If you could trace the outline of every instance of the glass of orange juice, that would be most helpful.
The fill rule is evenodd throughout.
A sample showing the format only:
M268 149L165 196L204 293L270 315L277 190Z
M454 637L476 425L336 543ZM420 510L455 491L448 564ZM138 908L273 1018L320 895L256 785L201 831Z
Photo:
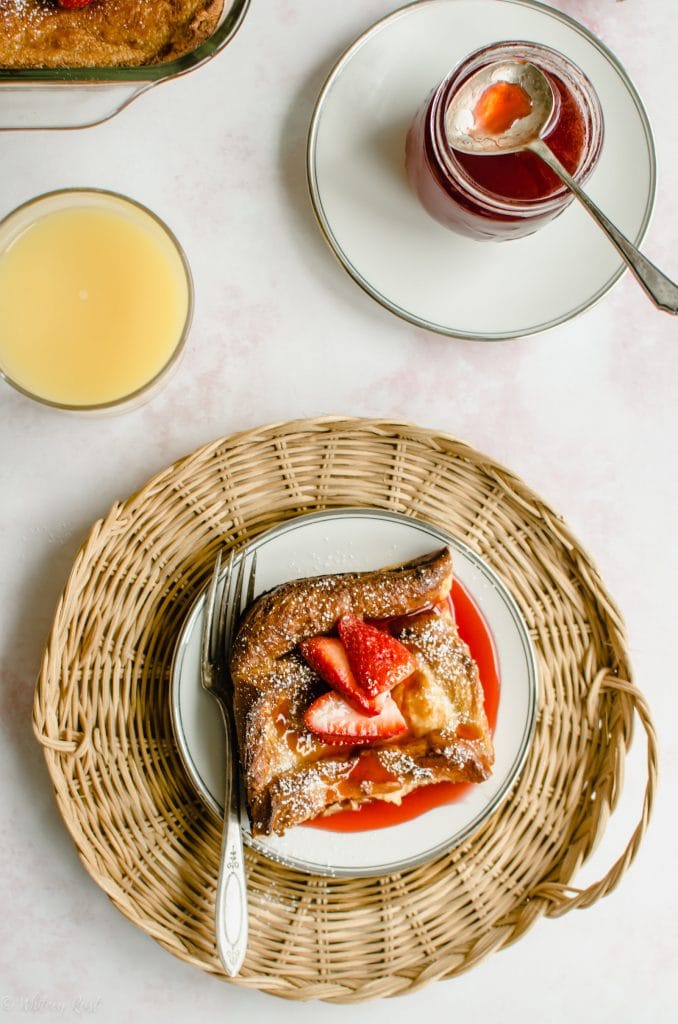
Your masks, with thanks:
M147 398L177 363L187 337L193 310L193 287L189 265L181 247L169 228L147 208L119 194L95 189L71 189L44 194L20 206L0 223L0 375L27 396L57 408L84 411L102 411L133 406Z

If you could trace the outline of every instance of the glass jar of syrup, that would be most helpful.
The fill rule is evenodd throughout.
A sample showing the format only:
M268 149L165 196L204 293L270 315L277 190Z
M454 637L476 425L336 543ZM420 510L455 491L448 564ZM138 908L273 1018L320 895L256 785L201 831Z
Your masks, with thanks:
M597 163L603 140L603 120L599 102L592 85L580 69L556 50L535 43L514 41L498 43L477 50L460 63L434 91L415 117L407 136L406 163L409 179L420 201L429 214L448 228L476 239L504 240L529 235L561 213L574 197L547 166L531 151L485 156L458 152L449 147L445 131L445 115L451 98L465 80L482 67L503 60L525 61L534 64L548 77L553 89L556 104L543 139L579 184L588 178Z

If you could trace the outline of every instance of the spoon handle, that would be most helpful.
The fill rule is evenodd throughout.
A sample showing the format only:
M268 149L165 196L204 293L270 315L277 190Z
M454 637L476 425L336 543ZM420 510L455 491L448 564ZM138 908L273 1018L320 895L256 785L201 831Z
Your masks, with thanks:
M678 313L678 286L654 266L615 226L571 177L543 140L536 139L529 143L529 148L539 156L576 196L587 211L603 230L655 305L661 309L674 315Z

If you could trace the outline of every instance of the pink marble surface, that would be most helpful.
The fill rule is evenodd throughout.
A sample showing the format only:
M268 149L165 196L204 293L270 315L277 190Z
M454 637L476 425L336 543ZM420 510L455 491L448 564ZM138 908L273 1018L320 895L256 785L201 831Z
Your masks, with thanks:
M663 1021L672 1017L676 1001L676 814L678 699L671 651L675 630L678 405L675 398L678 364L676 321L654 311L628 276L588 314L543 336L490 346L440 338L399 321L374 304L341 270L317 230L305 183L305 136L315 97L338 53L370 24L397 6L390 0L350 0L324 5L307 0L257 1L229 53L193 75L147 94L111 122L84 132L0 134L0 214L42 191L79 184L116 189L148 204L169 222L187 249L197 284L196 316L186 355L173 379L150 405L122 416L91 420L54 413L0 387L0 834L0 1019L190 1020L313 1020L385 1021L408 1012L434 1019L584 1021ZM213 437L271 421L328 413L402 418L459 436L512 468L561 513L592 555L626 619L638 683L649 699L659 732L663 777L653 822L632 868L612 895L589 910L538 922L518 944L486 960L469 974L396 1001L351 1008L286 1004L254 992L231 988L174 959L123 918L85 873L55 807L41 753L31 734L31 704L41 648L70 565L91 522L168 463ZM561 0L553 4L591 27L624 63L642 95L655 131L659 176L655 215L643 247L676 278L678 164L674 72L678 36L674 0ZM582 886L603 874L623 849L639 816L644 784L644 746L640 730L628 761L623 797L598 850L576 879Z

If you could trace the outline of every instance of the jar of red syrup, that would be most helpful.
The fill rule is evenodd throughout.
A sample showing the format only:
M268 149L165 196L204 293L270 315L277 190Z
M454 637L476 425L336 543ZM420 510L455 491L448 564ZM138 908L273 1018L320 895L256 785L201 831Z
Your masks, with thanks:
M533 42L515 41L497 43L475 51L459 64L435 90L415 117L407 136L406 165L410 181L420 201L429 214L448 228L476 239L504 240L529 235L561 213L574 198L549 168L532 152L480 156L455 151L448 144L445 132L445 114L452 96L469 76L486 65L504 60L526 61L535 65L547 76L553 88L555 101L554 111L543 138L578 183L584 183L597 163L603 140L603 119L598 98L590 82L578 67L557 51Z

